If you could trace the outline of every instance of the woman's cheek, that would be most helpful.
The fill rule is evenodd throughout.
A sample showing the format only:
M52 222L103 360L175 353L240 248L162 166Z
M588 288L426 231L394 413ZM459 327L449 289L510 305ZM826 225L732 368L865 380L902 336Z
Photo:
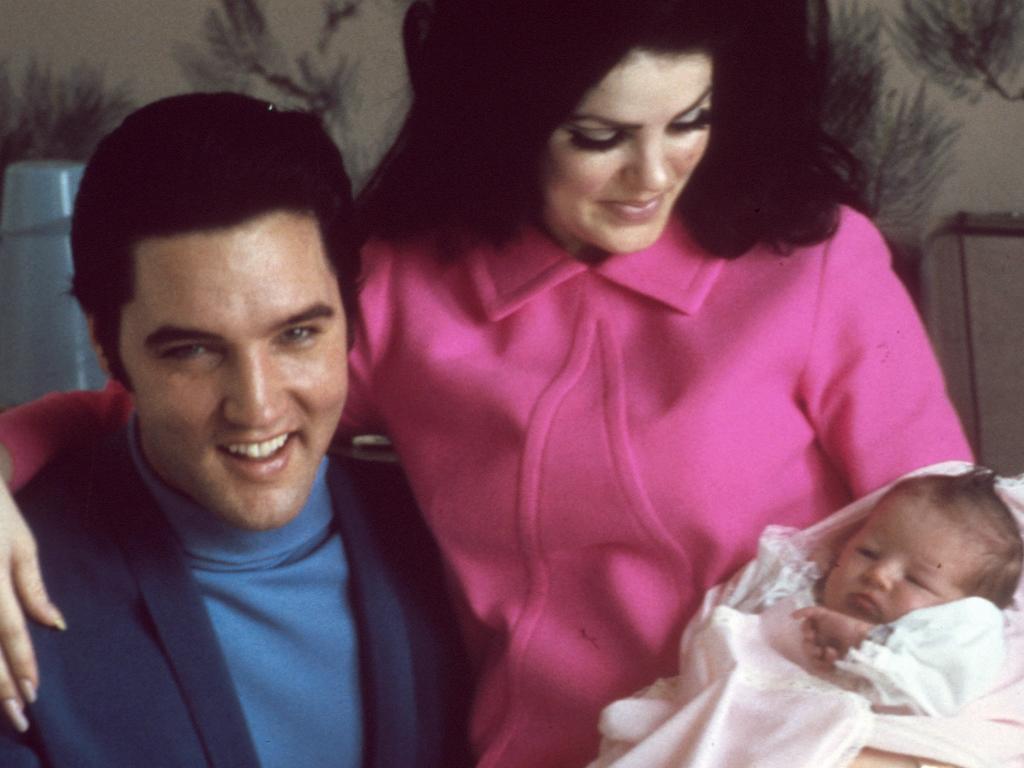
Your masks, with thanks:
M708 145L708 135L704 131L695 142L687 142L679 147L674 164L680 177L689 177L703 158Z

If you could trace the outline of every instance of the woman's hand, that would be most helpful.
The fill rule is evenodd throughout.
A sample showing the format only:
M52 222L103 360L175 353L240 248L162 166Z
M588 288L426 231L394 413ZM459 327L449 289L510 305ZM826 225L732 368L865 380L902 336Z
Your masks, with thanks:
M15 728L23 732L28 726L23 710L25 702L34 702L39 683L37 665L25 621L25 614L42 624L63 630L65 623L61 613L49 600L41 576L34 539L9 492L6 482L10 475L10 458L5 448L0 447L0 514L0 698L4 712Z

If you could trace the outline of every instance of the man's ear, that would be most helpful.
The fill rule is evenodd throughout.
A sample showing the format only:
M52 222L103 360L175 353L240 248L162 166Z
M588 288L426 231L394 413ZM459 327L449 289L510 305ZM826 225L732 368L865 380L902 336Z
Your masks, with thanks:
M101 368L108 378L112 378L111 368L108 360L101 346L98 341L95 326L95 319L93 315L87 315L86 319L92 347Z

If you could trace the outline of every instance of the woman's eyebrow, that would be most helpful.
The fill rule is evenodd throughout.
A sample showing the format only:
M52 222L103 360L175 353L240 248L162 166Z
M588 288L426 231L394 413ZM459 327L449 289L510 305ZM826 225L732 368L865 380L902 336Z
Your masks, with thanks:
M611 128L623 130L639 129L643 126L640 124L620 122L612 119L585 113L576 113L571 116L567 122L574 122L587 120L601 123ZM670 122L678 120L699 107L710 97L712 90L710 84L693 102L674 115Z

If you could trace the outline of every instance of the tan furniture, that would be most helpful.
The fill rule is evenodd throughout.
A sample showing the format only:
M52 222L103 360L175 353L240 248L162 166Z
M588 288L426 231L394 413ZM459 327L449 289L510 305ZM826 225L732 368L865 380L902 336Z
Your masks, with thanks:
M924 318L946 374L949 390L980 462L1003 474L1024 473L1024 214L983 215L962 214L930 239L921 266L921 305Z

